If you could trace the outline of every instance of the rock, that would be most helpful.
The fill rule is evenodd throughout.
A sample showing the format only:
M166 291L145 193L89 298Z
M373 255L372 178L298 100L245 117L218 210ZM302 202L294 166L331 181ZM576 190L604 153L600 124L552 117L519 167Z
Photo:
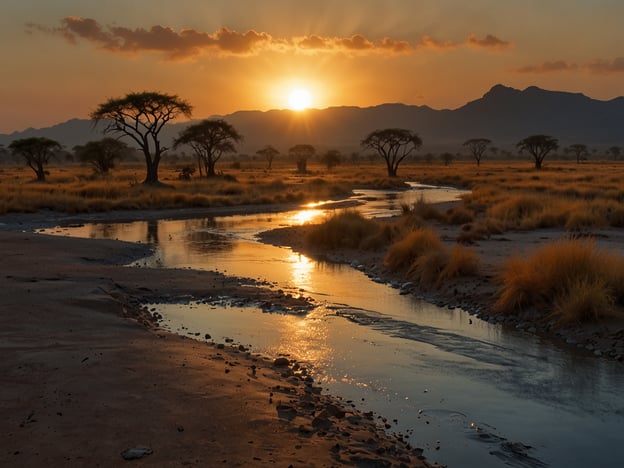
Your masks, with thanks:
M153 449L146 447L136 447L134 448L130 448L122 452L121 455L125 460L133 460L142 458L153 453Z
M276 367L284 367L289 365L291 363L290 362L287 358L283 357L279 357L274 360L273 365Z

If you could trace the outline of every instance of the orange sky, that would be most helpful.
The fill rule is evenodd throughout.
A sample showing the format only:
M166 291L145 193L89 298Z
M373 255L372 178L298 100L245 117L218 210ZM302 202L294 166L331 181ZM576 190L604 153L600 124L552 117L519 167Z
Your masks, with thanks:
M390 101L444 108L456 108L484 94L492 85L500 83L522 89L530 85L583 93L598 99L608 99L624 94L624 2L617 0L562 0L510 2L497 0L435 0L341 0L306 2L278 0L176 0L110 0L99 2L76 0L4 0L0 20L0 55L2 59L2 78L0 82L0 133L7 133L29 127L44 127L76 117L84 118L104 99L123 95L130 91L153 90L176 94L192 103L196 119L240 110L286 108L292 88L306 88L312 96L313 108L345 105L368 106Z

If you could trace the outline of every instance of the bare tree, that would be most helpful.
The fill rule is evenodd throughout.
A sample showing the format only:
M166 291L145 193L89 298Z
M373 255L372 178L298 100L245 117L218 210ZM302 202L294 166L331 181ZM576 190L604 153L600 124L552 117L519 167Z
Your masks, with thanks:
M309 144L299 144L294 146L289 149L289 155L295 159L297 167L297 172L304 175L307 171L307 160L315 156L315 147Z
M279 151L271 145L267 145L255 153L264 158L268 164L267 170L271 170L273 161L278 154L279 156Z
M535 169L541 169L543 161L549 152L555 150L559 147L557 139L547 135L538 134L530 136L518 142L516 146L520 149L520 153L527 151L533 156L535 163Z
M126 143L112 138L105 138L98 141L92 141L88 142L84 145L78 145L74 147L74 152L81 161L90 163L93 167L95 172L101 174L108 173L110 169L114 168L115 161L121 159L128 154L130 149Z
M589 154L587 145L578 143L577 144L573 144L568 147L567 150L575 155L577 163L581 163L582 159L585 158Z
M8 147L14 155L23 157L27 164L35 173L38 181L44 182L46 175L45 165L49 163L50 159L63 148L57 141L43 137L31 137L14 140Z
M199 160L203 163L207 178L216 176L215 166L223 154L235 151L235 143L240 142L243 138L232 125L221 119L215 120L204 120L196 124L190 126L183 130L175 141L173 146L177 147L184 144L188 144L192 148Z
M396 177L398 168L401 162L412 153L422 146L422 141L418 135L410 130L395 128L390 128L372 131L360 144L366 149L370 148L374 150L385 160L387 168L387 173L389 177Z
M484 153L492 142L486 138L473 138L475 139L470 139L463 143L463 146L467 146L472 156L476 160L478 168Z
M176 95L171 95L154 92L142 92L140 93L129 93L124 97L111 99L101 104L89 116L97 123L102 120L106 121L105 133L116 133L128 136L137 143L143 153L146 165L146 176L143 184L159 185L158 169L162 156L169 149L162 145L158 136L166 123L180 116L191 117L192 107L187 101L183 100Z

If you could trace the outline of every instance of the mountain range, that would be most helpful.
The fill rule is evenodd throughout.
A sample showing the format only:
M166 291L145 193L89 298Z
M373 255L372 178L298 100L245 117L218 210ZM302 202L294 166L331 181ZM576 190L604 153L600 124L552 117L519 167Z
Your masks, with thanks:
M285 152L293 145L303 143L315 145L319 150L332 148L344 151L357 151L361 140L372 130L395 127L409 129L418 133L423 141L423 151L435 151L445 149L457 151L465 140L472 138L488 138L499 148L512 147L521 139L533 134L547 134L559 139L561 145L583 143L589 146L607 147L624 145L624 97L603 101L590 98L582 94L547 90L533 86L521 90L497 84L481 97L453 110L437 110L429 107L392 103L369 107L332 107L324 109L309 109L303 112L287 110L253 111L240 111L227 115L209 117L225 119L244 136L244 141L237 147L240 153L252 153L268 143ZM33 136L43 136L54 139L69 148L102 137L103 125L94 126L92 121L85 119L74 119L46 128L30 129L10 134L0 134L0 144L7 145L15 139ZM167 146L189 122L168 124L162 131L162 139Z

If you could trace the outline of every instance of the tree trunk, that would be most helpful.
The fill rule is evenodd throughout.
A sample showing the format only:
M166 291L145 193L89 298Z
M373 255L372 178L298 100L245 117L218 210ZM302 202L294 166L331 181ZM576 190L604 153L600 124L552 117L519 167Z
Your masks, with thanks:
M305 174L307 171L307 160L298 160L297 163L297 167L298 173L303 174Z
M146 167L147 171L145 180L144 180L143 184L150 185L157 185L160 183L158 177L158 171L159 159L154 157L154 160L148 159L146 156Z
M387 173L388 177L396 177L397 175L397 170L393 164L388 160L387 161Z
M209 159L206 163L206 173L207 177L215 177L216 175L215 167L216 163L214 161L210 160Z
M45 182L45 171L42 163L38 162L36 171L35 171L37 176L37 180L41 182Z
M542 167L542 161L538 159L536 159L535 162L535 169L540 170Z

